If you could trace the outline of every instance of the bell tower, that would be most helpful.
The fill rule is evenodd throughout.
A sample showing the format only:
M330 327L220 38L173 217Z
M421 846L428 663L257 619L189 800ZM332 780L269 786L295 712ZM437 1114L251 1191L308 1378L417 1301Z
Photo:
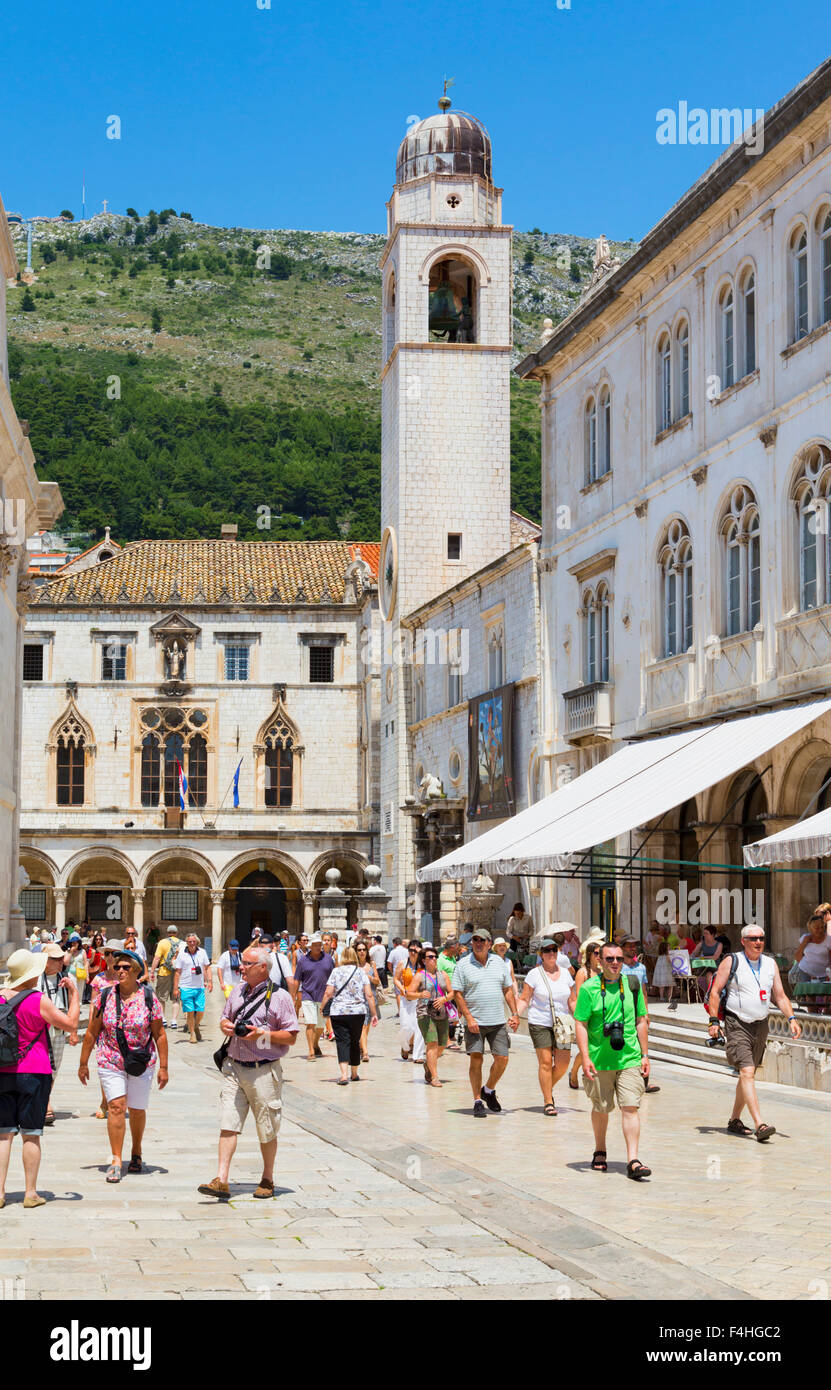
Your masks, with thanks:
M412 125L398 150L395 185L387 207L388 240L382 258L383 295L382 432L382 540L379 585L385 632L381 706L381 861L385 891L391 895L390 922L401 933L418 929L418 921L405 921L404 912L415 886L411 820L400 809L411 794L408 725L412 720L412 670L406 659L408 645L399 640L401 618L508 551L510 543L510 396L512 227L502 225L502 190L493 185L491 141L483 125L471 115L453 111L445 90L438 113ZM437 689L435 677L428 678L428 689Z

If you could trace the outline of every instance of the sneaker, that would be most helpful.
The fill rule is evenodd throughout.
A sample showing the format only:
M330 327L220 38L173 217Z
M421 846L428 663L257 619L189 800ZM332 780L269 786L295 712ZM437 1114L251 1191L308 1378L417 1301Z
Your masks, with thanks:
M178 1026L177 1021L171 1021L167 1026L172 1030L177 1030Z
M481 1093L481 1098L490 1110L495 1113L501 1112L502 1108L497 1098L495 1091L487 1092L483 1086Z
M485 1105L481 1099L475 1101L473 1109L473 1116L479 1118L487 1116L487 1111Z
M217 1176L209 1183L199 1185L198 1190L201 1194L212 1196L225 1201L230 1200L230 1192L229 1185L220 1181Z

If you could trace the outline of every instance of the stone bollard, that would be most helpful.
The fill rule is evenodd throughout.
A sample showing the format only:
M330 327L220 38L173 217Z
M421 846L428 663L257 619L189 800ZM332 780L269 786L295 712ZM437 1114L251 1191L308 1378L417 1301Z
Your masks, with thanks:
M365 867L364 872L366 886L358 898L358 928L367 928L371 936L380 935L384 943L388 943L389 929L387 910L390 898L380 887L381 870L378 866L370 864Z
M341 877L340 870L331 867L325 875L328 886L319 894L319 930L321 934L329 931L337 932L341 943L348 927L346 893L338 886Z

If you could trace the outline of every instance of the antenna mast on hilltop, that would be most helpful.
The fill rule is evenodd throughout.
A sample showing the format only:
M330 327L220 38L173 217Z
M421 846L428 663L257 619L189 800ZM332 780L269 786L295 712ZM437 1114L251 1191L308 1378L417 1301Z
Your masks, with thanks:
M82 171L82 219L80 220L85 220L85 171Z

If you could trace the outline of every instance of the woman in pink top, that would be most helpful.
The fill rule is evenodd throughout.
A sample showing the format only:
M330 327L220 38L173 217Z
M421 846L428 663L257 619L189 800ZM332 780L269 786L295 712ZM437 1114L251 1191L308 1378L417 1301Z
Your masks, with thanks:
M47 1039L49 1026L71 1033L78 1027L80 1008L76 982L70 975L65 982L70 998L67 1012L60 1011L38 988L38 982L46 966L47 956L19 949L8 958L9 982L0 992L4 1003L16 1001L15 1013L17 1021L19 1058L16 1064L0 1068L0 1207L5 1206L5 1183L10 1160L12 1139L19 1131L22 1137L25 1184L24 1208L43 1206L45 1200L35 1191L41 1156L40 1139L43 1129L52 1081L51 1061Z

